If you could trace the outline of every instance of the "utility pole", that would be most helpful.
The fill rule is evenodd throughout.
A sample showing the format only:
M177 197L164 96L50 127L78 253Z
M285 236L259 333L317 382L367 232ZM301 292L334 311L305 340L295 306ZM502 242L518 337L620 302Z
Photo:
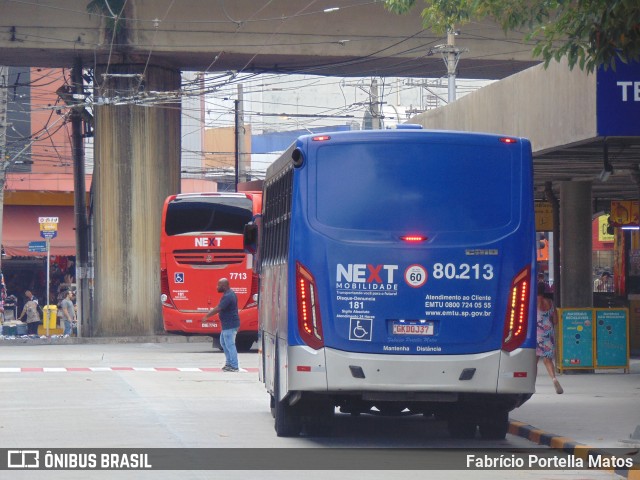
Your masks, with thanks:
M367 89L362 81L354 82L341 82L341 86L348 86L355 87L363 91L367 95L369 100L361 103L366 108L363 119L362 129L378 129L382 128L382 121L383 116L380 111L381 103L379 99L378 82L376 78L372 78L368 91Z
M6 171L9 164L6 153L6 148L8 112L8 67L4 66L0 66L0 250L2 245L4 193L6 180ZM1 270L2 257L0 251L0 268Z
M455 44L455 37L457 34L453 27L448 31L447 38L447 44L435 46L431 51L435 53L441 53L447 69L448 81L448 102L451 103L456 100L456 75L457 65L461 54L469 50L465 48L457 48Z
M410 79L404 82L404 85L420 88L420 103L419 108L411 108L411 111L406 113L417 114L422 113L425 111L439 107L441 101L445 104L449 102L444 97L435 90L443 88L441 78L434 82L426 80L417 81L413 79ZM423 91L428 92L425 96Z
M238 183L246 181L244 155L245 132L244 119L243 92L243 88L242 84L237 84L237 94L238 98L234 101L235 109L235 191L238 192Z
M381 121L380 108L378 88L378 84L377 79L373 78L371 83L370 106L371 113L372 117L372 130L381 129Z
M89 303L88 274L89 252L86 204L85 164L83 130L84 98L85 98L82 71L82 62L78 57L74 62L74 66L71 73L73 86L74 98L79 105L72 107L71 116L74 184L74 206L77 254L76 259L76 279L78 291L77 299L78 309L78 336L81 336L81 324L88 321Z

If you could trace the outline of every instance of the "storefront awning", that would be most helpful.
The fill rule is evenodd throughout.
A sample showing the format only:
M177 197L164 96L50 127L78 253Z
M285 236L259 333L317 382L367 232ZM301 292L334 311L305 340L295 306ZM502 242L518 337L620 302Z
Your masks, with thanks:
M44 241L40 234L39 217L58 217L58 225L57 236L50 241L50 255L72 256L76 255L75 219L73 206L45 206L5 205L3 213L2 245L7 256L46 256L46 253L29 252L29 243Z

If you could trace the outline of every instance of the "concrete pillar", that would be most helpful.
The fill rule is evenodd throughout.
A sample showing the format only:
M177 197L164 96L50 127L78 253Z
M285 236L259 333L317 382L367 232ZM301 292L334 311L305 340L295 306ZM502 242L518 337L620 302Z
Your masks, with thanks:
M592 280L592 243L591 182L585 181L567 181L560 184L560 222L561 304L562 308L585 308L593 306Z
M161 93L180 89L180 71L146 65L109 65L107 69L101 66L95 70L95 98L98 105L95 110L95 162L93 179L94 271L95 284L90 334L94 336L147 335L162 332L159 269L159 238L163 200L170 194L180 192L180 101L168 103Z

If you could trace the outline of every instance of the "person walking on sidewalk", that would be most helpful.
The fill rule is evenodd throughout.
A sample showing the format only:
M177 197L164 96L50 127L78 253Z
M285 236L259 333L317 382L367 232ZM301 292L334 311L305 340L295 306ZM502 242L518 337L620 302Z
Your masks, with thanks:
M40 321L40 317L38 311L38 305L37 301L30 290L26 290L25 293L26 301L23 308L22 312L17 320L21 320L26 314L27 330L27 335L37 335L38 326Z
M545 287L544 283L538 283L537 298L537 342L536 351L537 361L541 358L552 381L557 394L563 394L563 389L555 375L555 368L553 360L555 351L554 330L554 326L556 322L556 311L553 302L544 296L544 291Z
M64 325L63 338L68 338L72 332L72 326L75 319L75 312L74 305L72 299L75 294L72 290L67 290L64 299L60 302L60 306L62 311L62 318Z
M217 287L217 291L223 295L218 305L209 311L203 318L204 323L211 317L218 313L222 327L220 338L220 343L225 355L225 366L221 369L225 372L238 372L239 370L237 350L235 342L240 323L237 304L237 296L230 287L228 279L222 277L218 282Z

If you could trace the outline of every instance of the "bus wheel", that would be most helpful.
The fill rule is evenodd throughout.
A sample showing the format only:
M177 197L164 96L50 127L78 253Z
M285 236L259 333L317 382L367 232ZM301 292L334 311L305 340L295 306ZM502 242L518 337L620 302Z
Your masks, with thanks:
M305 433L310 436L330 436L333 430L333 420L335 411L335 407L331 401L328 401L316 404L313 407L314 413L305 419L304 424Z
M503 409L496 409L485 414L484 418L482 418L479 424L479 430L482 439L489 440L498 440L505 439L509 426L508 411Z
M278 437L290 437L299 435L302 427L301 417L299 415L296 408L289 405L288 401L283 401L279 400L280 396L279 363L276 357L274 381L274 392L275 428Z
M252 338L237 338L236 341L236 347L238 352L243 352L245 353L250 351L254 343L254 339Z
M453 415L448 418L447 423L448 430L451 437L457 439L470 439L475 437L477 426L475 421L469 418L463 416Z
M221 346L219 337L212 337L212 347L213 349L217 349L221 351L223 351L222 346Z

